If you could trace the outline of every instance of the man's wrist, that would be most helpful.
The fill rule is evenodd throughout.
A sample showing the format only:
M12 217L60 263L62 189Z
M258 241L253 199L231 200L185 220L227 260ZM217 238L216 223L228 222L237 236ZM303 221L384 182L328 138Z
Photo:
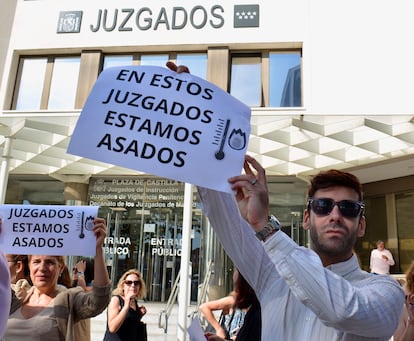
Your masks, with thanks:
M265 241L272 235L281 229L282 226L276 217L272 215L270 215L269 217L268 215L268 220L264 227L258 230L256 230L256 236L259 240L264 241Z

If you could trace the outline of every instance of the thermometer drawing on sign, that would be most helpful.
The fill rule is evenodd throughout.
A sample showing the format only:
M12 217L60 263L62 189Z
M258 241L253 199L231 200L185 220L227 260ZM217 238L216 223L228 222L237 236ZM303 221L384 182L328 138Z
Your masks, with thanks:
M92 216L87 216L85 219L85 214L83 211L81 214L81 223L80 221L81 228L79 236L80 240L81 239L85 238L85 234L84 232L85 230L90 231L92 231L94 226L93 221L94 221L94 217Z
M85 237L84 230L84 212L82 212L81 219L81 231L79 235L79 238L83 239Z
M230 119L226 120L226 121L222 137L221 138L220 146L218 151L216 151L215 156L217 160L221 160L223 159L225 155L224 151L224 147L227 136L230 123Z

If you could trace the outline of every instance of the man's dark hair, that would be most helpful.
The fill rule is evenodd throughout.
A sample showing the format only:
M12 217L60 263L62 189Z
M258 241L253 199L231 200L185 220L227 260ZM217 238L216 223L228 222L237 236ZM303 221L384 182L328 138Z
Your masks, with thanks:
M353 189L358 195L359 199L357 200L362 201L363 197L362 192L362 186L358 178L354 175L350 173L338 170L332 169L327 171L322 171L316 175L311 179L311 185L308 191L308 197L312 198L317 190L324 189L332 187L337 186L345 187Z

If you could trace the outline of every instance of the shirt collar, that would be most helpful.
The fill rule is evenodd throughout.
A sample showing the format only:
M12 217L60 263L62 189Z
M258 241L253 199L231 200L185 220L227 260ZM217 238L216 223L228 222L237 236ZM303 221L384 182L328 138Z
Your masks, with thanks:
M346 276L353 273L356 271L361 271L358 260L355 254L351 257L351 258L346 261L329 265L327 268L338 275L342 277L348 277Z

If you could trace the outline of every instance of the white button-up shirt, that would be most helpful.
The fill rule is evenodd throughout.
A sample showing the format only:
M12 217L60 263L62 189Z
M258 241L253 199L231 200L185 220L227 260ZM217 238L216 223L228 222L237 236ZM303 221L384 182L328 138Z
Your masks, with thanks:
M262 341L326 341L341 340L345 341L380 340L389 340L398 324L404 301L404 294L399 283L389 276L374 275L361 270L355 255L346 262L335 264L325 268L316 253L308 248L300 247L285 234L280 231L273 235L264 243L260 242L252 229L239 213L238 207L233 195L206 189L199 188L204 212L208 217L227 254L255 291L260 301L262 313Z
M370 268L372 273L381 274L389 274L389 272L390 266L394 266L395 262L391 253L389 250L385 249L381 250L375 249L371 251L370 260ZM385 260L382 256L387 256L388 260Z

